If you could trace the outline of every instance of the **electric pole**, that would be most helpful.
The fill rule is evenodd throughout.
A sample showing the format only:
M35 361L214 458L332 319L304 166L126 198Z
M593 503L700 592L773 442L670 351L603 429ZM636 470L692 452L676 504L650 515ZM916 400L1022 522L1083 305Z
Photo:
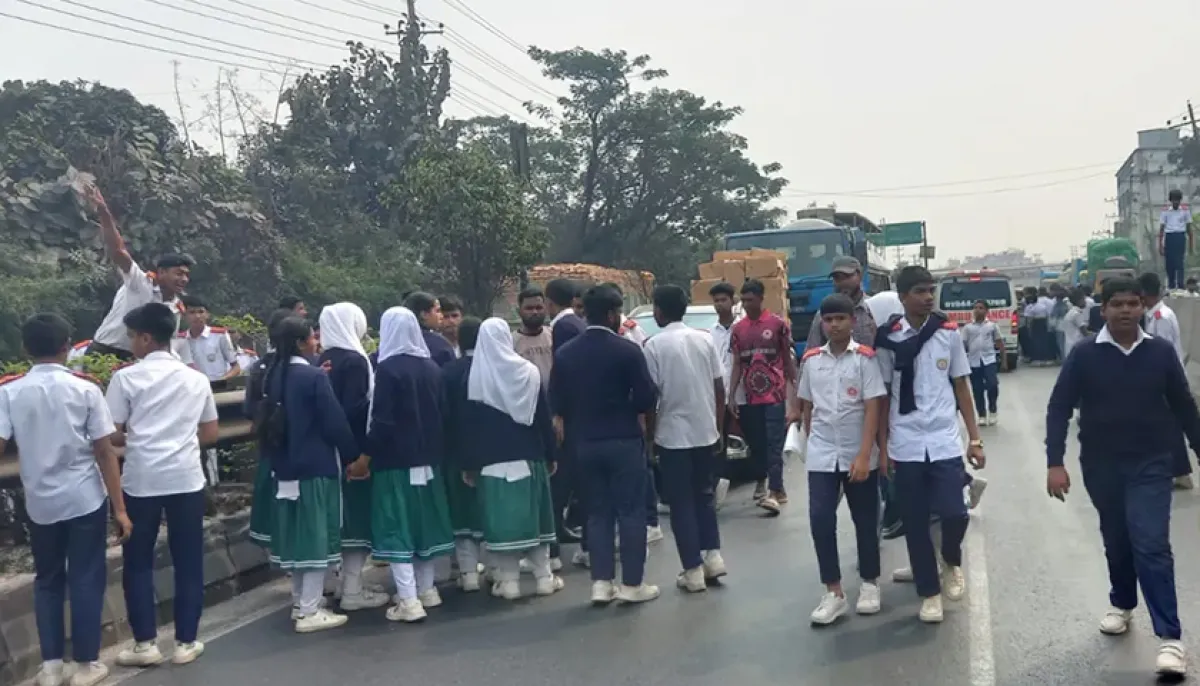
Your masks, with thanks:
M421 38L430 35L440 35L444 33L444 27L439 23L436 29L428 29L426 23L419 18L416 9L416 0L407 0L406 12L402 14L395 31L391 30L389 25L384 25L386 35L395 36L401 48L401 58L419 55L421 48ZM425 60L423 54L417 61L423 63Z

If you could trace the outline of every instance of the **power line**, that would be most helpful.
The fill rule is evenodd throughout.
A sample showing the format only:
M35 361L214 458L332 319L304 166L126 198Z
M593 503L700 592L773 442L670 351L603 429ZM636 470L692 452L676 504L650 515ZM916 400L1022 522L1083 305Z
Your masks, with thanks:
M514 39L464 3L457 0L444 0L446 4L471 20L508 45L519 51L524 55L528 56L528 48Z
M875 194L860 192L822 193L800 190L795 191L801 195L838 195L863 198L894 199L931 199L960 197L979 196L1030 190L1067 184L1112 174L1108 170L1081 176L1057 180L1039 184L1026 185L983 190L941 194L907 194L897 195Z
M262 12L271 15L279 16L290 21L303 23L307 23L280 12L252 4L243 0L226 0L226 2ZM343 31L348 35L352 36L361 40L384 44L391 46L389 42L381 39L338 29L334 29L334 27L325 27L334 30ZM248 15L244 15L233 13L237 16L242 16L251 20L291 30L302 31L299 29L292 29L272 21L261 19ZM197 0L187 0L185 1L205 5ZM309 34L324 37L329 37L318 34Z
M183 7L176 6L160 0L144 0L147 2L181 12L236 26L250 30L303 42L309 45L318 45L324 47L329 47L341 50L346 49L344 44L337 45L326 43L316 43L308 39L240 22L226 18L205 13Z
M784 190L785 194L790 191L796 193L806 195L858 195L870 193L881 193L885 192L968 185L996 181L1000 181L1051 175L1070 172L1090 170L1099 167L1112 167L1117 163L1096 163L1083 166L999 176L987 177L964 180L902 186L840 191L818 191Z
M0 12L0 16L28 23L47 28L63 31L74 34L153 51L179 57L199 60L229 67L272 73L283 76L283 72L260 66L254 66L222 59L202 56L143 44L84 31L11 14Z

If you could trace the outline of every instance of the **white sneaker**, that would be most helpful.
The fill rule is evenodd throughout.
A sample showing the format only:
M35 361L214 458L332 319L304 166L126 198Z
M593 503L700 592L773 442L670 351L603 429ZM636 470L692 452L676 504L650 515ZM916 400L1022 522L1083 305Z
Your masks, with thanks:
M703 565L691 569L680 572L677 578L677 586L682 589L692 593L703 592L707 590L707 585L705 579L705 574Z
M565 585L564 579L556 575L549 576L537 579L536 586L536 594L540 596L549 596L563 589Z
M913 572L910 566L905 568L899 568L893 571L892 576L893 582L900 583L911 583L914 579Z
M70 677L70 686L95 686L105 680L109 674L109 669L104 663L97 661L77 665L73 675Z
M458 582L459 588L465 592L478 592L480 589L480 575L476 572L468 572L460 575Z
M661 526L647 526L647 543L649 544L663 540L664 536Z
M730 481L724 478L719 479L714 491L714 505L717 510L721 509L727 498L730 486Z
M560 557L551 557L550 560L550 568L552 572L556 572L561 571L563 567L563 563Z
M848 604L845 597L828 591L823 596L819 604L810 615L812 625L825 626L833 623L848 612Z
M881 594L879 586L875 583L863 581L861 586L856 606L856 612L861 615L871 615L879 613L881 609Z
M592 605L607 605L616 599L617 591L614 584L610 581L599 580L593 582L592 586L591 601Z
M428 609L440 606L443 603L437 588L434 587L418 594L418 599L422 606Z
M956 601L960 600L964 597L966 590L966 585L965 576L961 567L952 566L948 566L943 576L943 592L947 600Z
M720 550L709 550L704 553L703 560L704 575L707 580L714 580L726 576L727 574L726 566L722 556Z
M975 509L978 505L988 485L987 479L980 477L974 477L968 488L968 509Z
M590 567L590 554L582 550L576 550L572 558L572 563L577 566L588 568Z
M1181 676L1186 674L1186 653L1182 642L1175 640L1166 640L1161 643L1158 652L1156 662L1156 674L1163 675Z
M420 601L416 598L409 598L407 599L401 599L394 605L388 608L386 612L386 618L390 621L411 623L420 622L427 618L427 614Z
M1179 490L1192 490L1194 487L1194 483L1190 474L1174 478L1174 487Z
M942 601L940 593L939 595L923 599L919 614L920 621L927 623L939 623L943 621L944 617Z
M998 411L996 412L992 412L989 416L989 424L992 426L996 426L998 423Z
M36 682L38 686L63 686L66 680L66 670L65 663L58 660L55 664L43 663L36 677Z
M294 627L296 633L313 633L336 628L345 624L349 620L347 615L334 613L322 607L314 613L296 620Z
M194 661L204 653L205 645L201 642L197 640L189 643L177 643L172 658L172 662L177 665L189 664Z
M659 597L660 591L659 586L644 583L638 586L629 586L622 584L616 596L618 601L626 604L641 603L651 601Z
M353 611L383 607L389 604L390 598L387 593L380 593L364 587L360 593L354 594L343 594L340 604L341 611ZM478 584L478 575L476 575L476 584Z
M1099 627L1101 632L1107 635L1119 635L1123 634L1128 630L1132 616L1132 611L1111 607L1102 618Z
M160 664L164 659L155 641L147 641L145 642L136 642L130 647L121 651L116 660L117 664L126 667L145 667Z
M512 580L497 582L493 587L493 596L508 600L518 600L521 596L520 582Z
M290 617L292 621L296 621L301 617L299 605L294 604L292 608ZM318 608L323 608L327 607L328 603L326 598L322 597L319 602Z
M668 505L664 503L660 502L657 505L657 512L662 515L670 515L670 509Z

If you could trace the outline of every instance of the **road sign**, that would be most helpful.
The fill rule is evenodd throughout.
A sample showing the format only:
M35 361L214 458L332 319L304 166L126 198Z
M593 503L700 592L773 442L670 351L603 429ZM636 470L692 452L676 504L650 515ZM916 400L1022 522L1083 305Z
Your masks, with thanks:
M907 222L884 224L880 226L881 232L877 234L868 234L868 240L874 244L886 247L921 244L924 242L924 221L911 221Z
M920 248L919 252L920 252L919 256L923 259L931 260L935 259L935 246L931 246L925 245Z

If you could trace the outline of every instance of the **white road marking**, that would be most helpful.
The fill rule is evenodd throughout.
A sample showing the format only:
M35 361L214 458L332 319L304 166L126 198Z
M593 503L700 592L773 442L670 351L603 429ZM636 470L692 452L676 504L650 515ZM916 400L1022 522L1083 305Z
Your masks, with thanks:
M964 553L968 588L969 656L969 668L970 686L996 686L993 640L991 626L990 603L987 563L983 533L977 525L969 527L964 546Z

